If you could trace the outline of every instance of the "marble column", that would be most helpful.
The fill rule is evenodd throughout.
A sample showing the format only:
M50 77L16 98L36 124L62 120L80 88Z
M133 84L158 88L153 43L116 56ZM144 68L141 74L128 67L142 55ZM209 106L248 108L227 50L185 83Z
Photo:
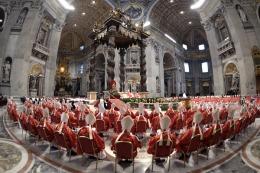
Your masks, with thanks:
M107 67L107 86L110 86L110 83L113 79L114 81L115 75L114 69L115 67L115 60L114 62L115 57L115 53L114 46L115 48L115 43L114 39L116 39L112 36L113 37L110 37L107 51L108 51Z
M89 91L92 92L96 91L96 85L95 78L96 72L95 68L96 64L96 59L95 61L96 57L96 45L94 48L94 54L90 59L90 65L89 80Z
M147 86L146 81L147 79L146 70L147 72L146 67L146 60L145 56L146 58L145 51L146 45L143 40L142 43L140 45L140 74L141 78L140 83L140 88L141 92L147 92Z
M124 59L126 52L126 50L122 48L121 48L119 52L120 56L120 76L119 74L120 78L120 92L124 92L125 90L125 63Z
M211 59L213 72L214 93L216 95L221 95L225 93L224 82L224 76L223 71L222 62L219 56L218 57L218 52L216 46L218 43L214 27L214 24L209 20L205 20L203 23L209 45Z
M49 57L46 63L45 72L45 78L44 82L43 95L48 96L53 96L54 94L55 87L55 83L56 65L58 50L61 33L63 26L63 22L61 21L56 21L52 30L51 31L50 39L49 43L50 51Z

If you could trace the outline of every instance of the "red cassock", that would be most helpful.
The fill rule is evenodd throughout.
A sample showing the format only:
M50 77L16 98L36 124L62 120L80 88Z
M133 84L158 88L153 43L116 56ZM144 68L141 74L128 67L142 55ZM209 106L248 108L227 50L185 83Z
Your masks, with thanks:
M27 121L28 121L28 117L23 111L20 115L19 120L23 129L26 130L28 130Z
M150 116L148 118L151 123L152 123L154 117L155 117L159 116L159 113L154 110L150 113Z
M147 150L148 154L155 154L155 147L156 143L160 140L161 135L157 135L151 138L150 139L148 143L148 148ZM171 152L172 153L175 147L176 139L176 135L174 133L170 134L169 132L165 131L162 133L163 137L163 141L167 141L169 136L171 141L172 141L173 145Z
M152 119L151 123L151 127L153 132L156 132L159 128L160 130L160 116L156 116Z
M34 116L36 120L40 121L42 119L43 115L43 111L41 107L36 106L34 112Z
M228 116L228 112L226 108L223 108L220 112L220 120L222 121L226 121Z
M130 133L126 131L124 131L122 135L121 133L120 139L119 137L118 141L123 141L130 142L134 145L133 146L134 157L136 157L137 153L137 148L141 148L141 143L135 135L133 135ZM115 150L115 144L116 140L118 137L118 135L113 137L111 142L112 146L111 145L111 150Z
M37 127L39 123L31 114L28 118L28 125L29 123L31 128L29 130L32 134L37 135L38 134Z
M177 140L176 145L176 150L179 151L183 151L183 150L185 151L189 145L193 135L193 128L189 128L188 130L181 134L180 135ZM198 127L196 127L194 134L194 136L200 135L200 132ZM194 148L198 147L197 145L199 144L196 144L196 146L191 146Z
M124 115L125 116L130 115L133 120L134 118L135 120L136 116L133 112L132 110L128 109L127 110Z
M221 128L220 124L214 124L210 126L203 134L203 142L207 147L208 145L208 147L217 143L219 141L217 141L220 136L215 136L217 135L221 135Z
M144 112L144 116L147 120L149 118L149 114L148 113L145 109ZM140 114L138 110L135 114L136 119L139 115Z
M76 128L78 125L78 120L74 113L75 112L69 111L68 112L69 117L68 124L70 128Z
M233 136L234 135L235 125L234 127L234 122L233 120L229 120L225 122L222 127L222 132L221 136L223 140L225 140Z
M41 124L44 128L45 126L45 132L47 136L50 140L51 142L54 138L54 134L55 130L54 126L49 122L51 121L49 121L45 119L46 120L43 120L40 122L40 126Z
M76 138L76 134L73 132L71 128L70 128L65 124L64 123L62 130L62 134L63 132L65 136L68 141L67 141L69 145L73 148L76 148L76 144L77 142ZM56 125L55 130L55 131L59 131L62 125L62 123L60 123Z
M12 115L13 122L14 120L15 122L18 121L19 117L19 115L17 111L16 106L13 106L12 112L11 116Z
M166 115L167 115L171 118L169 119L173 119L176 114L176 112L172 109L174 108L168 108L168 109L165 114Z
M94 143L95 152L98 153L103 150L105 149L105 144L103 139L98 135L96 131L92 130L93 141ZM90 127L83 127L79 130L78 135L78 136L82 136L89 137L89 128L92 128ZM78 154L82 154L81 147L80 149L80 145L81 144L77 143L77 152Z
M111 126L114 127L115 123L119 116L119 114L116 110L110 109L112 110L107 111L107 113Z
M60 123L61 116L62 112L63 114L62 109L57 109L53 112L55 113L51 116L52 123Z
M109 119L106 113L103 114L103 117L101 117L101 113L99 113L96 115L96 119L103 119L105 123L105 127L107 131L110 127L111 126L110 123Z
M183 128L183 126L182 115L180 113L176 114L172 119L171 117L171 123L169 127L171 130L179 130Z

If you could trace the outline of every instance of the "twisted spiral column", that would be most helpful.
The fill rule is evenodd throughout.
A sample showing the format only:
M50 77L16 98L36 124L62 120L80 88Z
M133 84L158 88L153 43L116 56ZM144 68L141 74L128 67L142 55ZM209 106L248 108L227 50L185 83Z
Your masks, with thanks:
M107 74L107 86L110 86L110 82L113 80L114 80L115 75L114 70L115 66L115 62L114 60L115 56L114 43L114 37L111 37L109 41L108 47L107 52L108 50L107 66L107 70L106 68Z
M140 88L141 92L147 92L147 83L146 85L147 78L146 71L147 73L146 66L146 58L145 60L146 55L145 54L145 49L146 45L142 40L142 43L140 45L140 74L141 78L140 83Z
M120 56L120 73L119 78L120 76L120 92L123 92L125 89L125 64L124 59L126 52L126 50L122 48L121 48L119 52Z

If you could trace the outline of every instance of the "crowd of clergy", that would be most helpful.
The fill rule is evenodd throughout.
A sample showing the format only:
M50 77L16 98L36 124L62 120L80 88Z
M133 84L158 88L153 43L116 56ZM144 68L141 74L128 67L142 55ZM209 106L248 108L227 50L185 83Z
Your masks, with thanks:
M13 100L9 100L7 106L7 111L10 118L14 121L18 121L22 129L28 131L30 135L38 136L42 137L38 127L43 127L48 141L55 143L55 133L63 133L65 137L67 144L75 153L79 154L83 153L82 147L78 140L81 135L93 140L95 151L100 160L106 158L105 143L103 136L106 132L111 131L109 139L111 142L111 150L115 150L116 143L120 141L127 141L132 144L134 157L138 155L138 148L146 147L148 154L155 154L156 145L171 145L171 153L189 153L196 150L200 147L205 146L210 147L226 140L231 139L249 126L254 123L255 119L260 112L257 100L245 99L245 103L241 103L239 97L211 97L209 98L200 98L192 99L190 108L186 108L183 104L179 104L177 108L173 108L173 104L169 103L167 110L162 112L159 103L155 103L152 111L146 109L144 103L139 103L138 109L134 110L128 103L126 109L119 109L113 103L108 111L104 107L104 102L101 100L95 109L86 104L79 102L74 106L64 101L49 98L43 99L38 102L33 102L28 99L24 102L23 109L19 110L16 104ZM149 140L143 147L139 139L143 139L148 132Z

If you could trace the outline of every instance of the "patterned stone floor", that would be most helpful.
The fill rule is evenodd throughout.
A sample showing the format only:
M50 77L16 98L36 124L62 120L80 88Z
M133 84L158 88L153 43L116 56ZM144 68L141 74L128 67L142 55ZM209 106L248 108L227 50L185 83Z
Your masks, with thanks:
M95 160L88 159L84 159L80 156L73 156L70 162L65 152L60 158L57 151L52 150L49 153L49 144L45 142L38 142L34 144L35 139L31 137L25 141L21 134L21 129L19 129L17 125L11 123L6 117L5 107L2 108L0 108L0 172L11 172L12 167L20 166L21 170L15 172L44 173L54 173L77 172L84 172L91 173L98 172L105 173L114 172L114 164L113 157L105 160L100 160L98 166L98 170L95 170ZM201 154L199 156L199 165L194 164L195 156L190 158L188 164L184 169L183 162L171 157L171 168L170 172L182 173L183 172L197 172L220 173L255 173L260 171L255 165L250 164L251 155L246 154L247 150L242 148L249 148L249 149L255 158L259 158L260 149L260 142L253 142L256 140L260 140L260 133L253 136L260 124L260 119L258 119L256 127L250 127L247 132L234 141L230 142L226 142L226 152L223 152L223 148L212 148L209 153L209 160L207 160L205 155ZM148 159L139 163L138 159L135 164L135 172L140 173L147 172L145 173L151 172L151 160ZM11 153L16 153L6 157L5 157L8 150L10 150L10 146L2 146L5 141L15 145L22 144L21 148L25 150L18 150L14 148ZM117 167L117 172L132 172L132 168L131 164L121 163ZM155 165L154 172L168 172L165 168L168 164L168 162L164 164ZM22 159L26 159L25 154L28 154L27 162L23 162L26 166L20 164L19 158ZM241 144L247 143L247 140L250 140L248 145L241 147ZM141 150L145 153L145 147ZM110 142L106 142L108 146ZM6 162L10 163L9 166ZM31 153L32 157L29 157ZM260 162L258 166L260 167ZM229 155L233 156L228 157Z

